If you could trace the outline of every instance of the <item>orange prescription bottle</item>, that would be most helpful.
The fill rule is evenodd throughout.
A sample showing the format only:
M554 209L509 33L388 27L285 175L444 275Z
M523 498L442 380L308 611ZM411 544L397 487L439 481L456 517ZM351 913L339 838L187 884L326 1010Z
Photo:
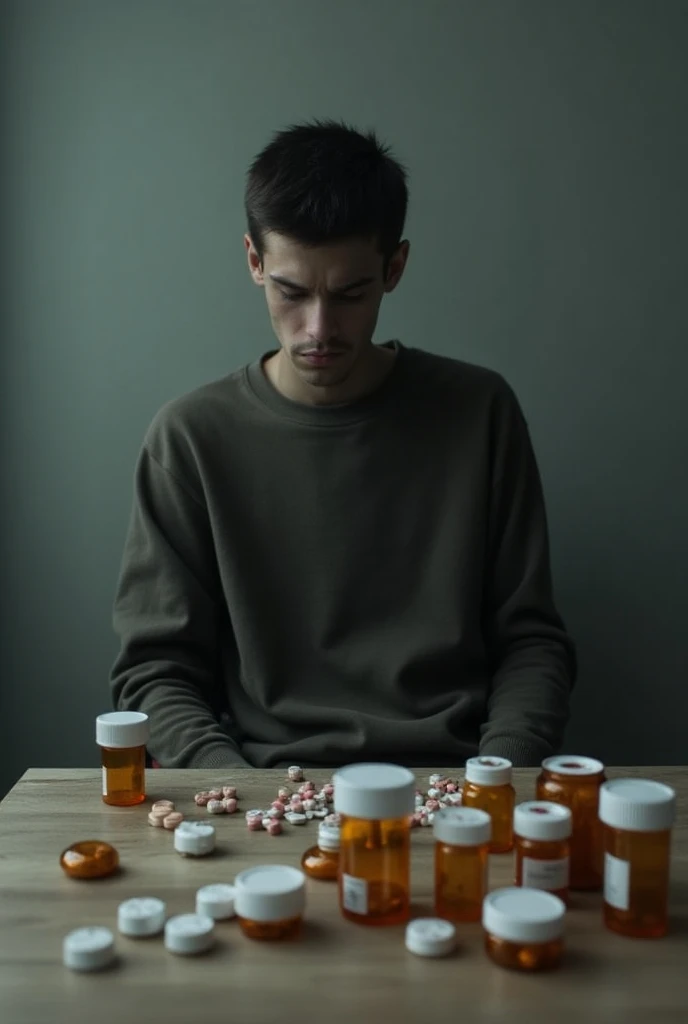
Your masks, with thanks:
M570 809L560 804L543 801L528 801L517 806L514 813L514 823L516 862L516 885L524 887L550 891L567 904L569 885L569 840L572 828L572 817Z
M320 880L336 881L338 876L340 837L340 831L339 826L327 824L321 820L318 830L318 841L317 846L311 847L303 854L301 861L302 870L310 877Z
M340 908L344 917L354 922L367 925L391 925L407 922L409 915L410 862L410 819L414 809L416 779L408 769L397 765L382 763L361 763L347 766L337 771L333 778L335 811L341 815L338 891Z
M570 890L601 890L603 873L602 860L602 829L598 814L600 786L605 782L604 765L596 759L574 755L561 755L545 759L536 784L536 799L559 803L569 807L572 813L572 834L570 842Z
M487 812L475 808L461 807L443 808L435 814L433 828L435 842L434 859L435 891L435 912L438 917L463 922L480 921L483 901L487 891L488 850L491 833L491 820Z
M142 803L145 799L145 758L149 732L149 716L138 712L113 712L99 715L96 720L96 741L101 748L102 768L102 799L106 804L118 806L130 806Z
M240 872L235 878L234 908L241 928L245 936L258 940L283 940L297 937L301 928L306 899L305 888L305 874L295 867L275 864L265 864Z
M490 853L508 853L513 847L513 818L515 799L515 792L511 784L512 772L512 763L504 758L484 756L472 758L466 762L465 773L465 781L462 791L462 806L476 807L487 812L492 819L492 835L489 849Z
M599 812L603 827L604 871L604 923L611 930L627 936L656 939L666 934L668 927L668 893L671 831L675 817L675 792L671 787L651 780L624 778L607 782L601 787Z
M553 894L539 890L523 888L506 888L491 892L485 899L483 910L483 923L486 952L493 961L503 967L527 971L545 970L558 966L563 953L563 930L566 907L563 902Z

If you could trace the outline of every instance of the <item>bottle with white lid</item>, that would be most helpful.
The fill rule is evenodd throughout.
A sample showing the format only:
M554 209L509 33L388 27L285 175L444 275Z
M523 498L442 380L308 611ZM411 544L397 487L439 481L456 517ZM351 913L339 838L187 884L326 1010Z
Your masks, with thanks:
M609 929L629 937L654 938L664 936L668 929L668 897L671 831L675 819L676 799L674 789L664 784L647 779L623 778L606 782L601 788L599 811L603 829L604 865L604 922Z
M208 855L215 850L216 836L215 828L206 822L198 821L182 821L174 832L174 847L177 852L184 856L198 857Z
M486 952L495 963L507 968L528 971L546 970L559 965L563 950L563 932L566 907L556 895L540 890L514 887L496 890L486 896L483 907L483 923Z
M251 868L239 873L235 879L235 910L242 930L247 937L260 940L279 940L295 938L300 932L305 905L305 875L300 869L285 865L266 864Z
M100 714L96 720L96 741L101 749L102 773L102 800L107 804L117 806L133 806L145 801L145 769L146 747L149 736L149 717L142 713L125 711Z
M110 929L100 926L78 928L66 935L63 941L63 962L66 967L78 971L95 971L103 969L111 965L115 959L114 937Z
M382 763L362 763L346 766L334 774L334 810L340 814L339 899L342 916L357 923L372 925L392 925L407 922L409 915L410 864L410 821L414 810L416 781L411 771L398 765Z
M462 791L462 805L482 809L490 815L492 822L492 833L489 852L495 854L509 852L513 847L513 817L515 801L515 793L512 783L512 762L505 758L493 756L481 756L468 759L465 768L465 781Z
M488 852L492 826L489 814L477 808L457 806L443 809L435 813L433 825L434 840L435 912L439 917L463 922L480 921L483 901L487 890L488 864Z
M536 784L536 799L563 804L572 811L572 833L570 841L570 889L593 891L601 889L603 873L602 862L602 830L598 814L600 786L606 781L605 768L602 762L593 758L576 755L559 755L544 759Z
M572 829L572 816L569 808L557 803L536 800L522 803L515 808L514 816L516 885L549 891L558 896L564 903L568 903L570 852L569 842Z
M318 828L318 844L306 850L301 859L301 867L308 876L319 880L336 881L338 876L340 840L340 829L338 825L334 825L321 821Z
M161 900L155 897L143 897L139 898L131 898L121 903L118 908L118 928L121 933L129 937L147 937L159 934L163 931L166 917L166 904Z
M214 944L215 939L214 928L214 921L205 915L189 913L172 917L165 923L164 943L167 950L179 955L195 955L208 951Z

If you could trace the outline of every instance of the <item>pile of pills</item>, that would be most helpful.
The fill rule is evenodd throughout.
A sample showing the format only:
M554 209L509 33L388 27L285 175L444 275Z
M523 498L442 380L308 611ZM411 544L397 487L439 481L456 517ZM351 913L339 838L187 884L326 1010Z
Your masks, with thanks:
M213 814L232 814L237 811L238 803L237 791L236 787L230 784L215 788L205 791L201 791L195 794L194 801L197 807L205 807L208 813Z
M426 827L433 824L435 813L444 807L458 805L462 802L461 786L460 782L433 773L429 778L429 787L426 794L418 788L415 795L415 810L411 818L411 827Z
M282 819L294 826L304 825L311 819L325 820L331 816L331 807L334 797L334 787L331 782L319 787L314 781L304 779L303 769L297 766L291 766L287 772L288 782L299 785L295 791L288 785L279 787L276 798L267 810L259 809L252 809L246 812L245 818L248 831L266 831L271 835L279 835L282 831Z
M175 810L175 805L171 800L157 800L152 806L148 816L148 823L153 827L163 828L174 831L184 819L183 814Z

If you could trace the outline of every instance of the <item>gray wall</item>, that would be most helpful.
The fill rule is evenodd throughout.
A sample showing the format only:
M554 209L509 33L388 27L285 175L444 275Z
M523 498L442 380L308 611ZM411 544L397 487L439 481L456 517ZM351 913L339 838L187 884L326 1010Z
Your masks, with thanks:
M688 3L621 0L347 0L263 0L17 0L3 6L2 56L2 443L1 785L31 765L94 764L93 716L108 707L107 674L115 651L109 612L129 510L132 470L144 430L162 402L250 359L273 344L261 296L249 282L241 246L243 177L247 163L276 127L309 116L339 116L380 129L412 171L411 262L404 285L385 306L379 334L489 365L505 373L523 399L548 494L558 600L580 647L581 673L568 746L619 763L687 762L688 661L685 647L688 496L686 285L686 134Z

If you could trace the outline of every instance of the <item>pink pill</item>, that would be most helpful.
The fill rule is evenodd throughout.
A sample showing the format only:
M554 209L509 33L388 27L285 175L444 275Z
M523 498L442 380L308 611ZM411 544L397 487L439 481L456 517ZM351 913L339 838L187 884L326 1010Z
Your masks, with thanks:
M222 789L216 788L208 791L209 799L222 799L223 796Z
M323 794L327 797L333 796L334 792L334 786L331 784L324 785L322 790Z
M440 803L438 799L431 798L426 801L425 806L428 812L434 812L440 808Z
M311 798L305 798L303 801L303 806L304 810L308 810L312 811L316 809L317 805L315 799Z
M292 794L291 790L285 787L280 787L278 790L278 799L284 803L290 798Z
M230 785L222 786L222 794L225 799L237 798L237 790L235 786Z
M446 789L447 793L453 793L457 791L457 784L453 782L448 782L446 786Z
M266 831L272 836L282 834L282 827L281 823L278 819L274 818L269 821L266 827Z
M229 797L222 800L222 802L226 813L231 814L235 813L238 805L236 797Z
M304 813L304 806L301 800L295 801L292 799L290 806L290 811L297 813Z
M247 821L247 827L249 831L259 831L263 829L262 818L252 818Z
M173 811L164 818L163 823L163 827L168 830L175 830L184 819L182 812Z
M194 800L196 805L201 807L206 806L210 798L209 792L205 791L201 791L195 795Z
M153 827L162 828L163 826L164 818L167 816L161 812L154 813L150 812L147 819L149 824Z
M172 811L176 808L173 802L169 800L158 800L152 804L151 808L151 812L155 812L160 810L167 809L168 811Z

